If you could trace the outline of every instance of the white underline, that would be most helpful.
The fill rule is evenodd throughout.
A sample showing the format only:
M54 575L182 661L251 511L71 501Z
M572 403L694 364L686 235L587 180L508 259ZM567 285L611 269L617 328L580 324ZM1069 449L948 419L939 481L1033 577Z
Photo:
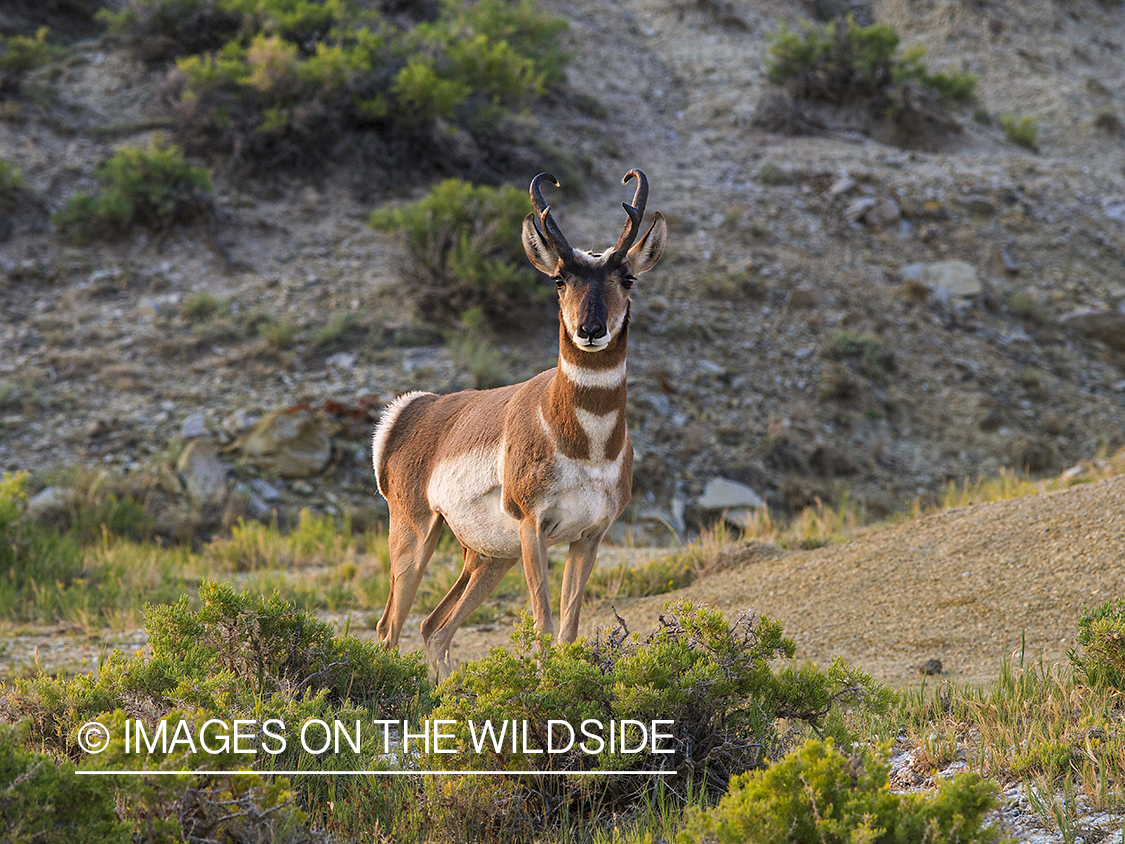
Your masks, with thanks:
M135 775L139 776L186 775L331 776L403 776L426 775L470 775L493 776L517 775L568 776L606 776L615 775L670 776L677 774L675 770L660 770L654 771L636 770L556 771L530 770L502 771L492 770L464 771L460 770L413 770L394 771L382 770L336 771L284 770L280 771L264 770L195 770L179 771L157 770L75 770L77 775Z

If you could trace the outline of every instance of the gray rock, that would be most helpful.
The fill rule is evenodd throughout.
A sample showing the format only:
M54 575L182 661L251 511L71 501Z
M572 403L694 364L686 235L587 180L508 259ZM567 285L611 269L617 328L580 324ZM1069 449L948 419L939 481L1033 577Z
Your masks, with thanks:
M1000 248L1000 257L1006 273L1013 275L1017 275L1020 271L1020 266L1011 255L1006 248Z
M901 220L901 209L894 200L888 198L882 200L866 211L863 217L864 222L871 227L877 229L885 229Z
M673 526L681 537L684 535L686 528L685 518L686 504L685 500L679 496L675 496L671 502Z
M325 468L331 456L331 440L321 421L307 410L275 411L268 414L233 445L246 457L263 469L285 478L305 478L317 475Z
M250 485L256 495L266 502L272 502L277 500L280 496L280 491L274 486L264 479L254 479Z
M253 518L260 521L269 521L274 514L274 510L261 499L256 496L251 495L247 502L247 510L249 515Z
M326 363L329 367L333 367L342 371L349 371L354 368L357 358L356 354L344 352L339 352L327 358Z
M650 407L658 414L662 416L666 416L671 413L671 403L668 397L662 394L651 394L645 397Z
M845 195L856 187L858 183L848 175L846 173L842 173L829 189L829 195L834 198L840 196Z
M866 216L868 212L878 204L878 200L873 197L861 197L852 201L845 210L845 217L851 222L855 222L863 220Z
M701 509L710 511L743 508L762 508L766 506L764 500L750 487L744 484L721 477L717 477L710 480L706 485L702 496L697 500L697 504Z
M221 423L221 427L228 433L233 436L237 436L250 429L257 422L259 417L249 414L244 409L239 409L226 416Z
M903 281L920 284L944 301L972 298L981 294L983 289L975 267L964 261L954 259L929 263L913 263L903 267L900 274Z
M63 515L74 503L78 493L72 488L64 487L48 486L29 500L27 506L27 512L29 516L40 519Z
M185 418L181 424L181 436L186 439L195 439L203 436L206 432L206 420L204 412L197 412L191 414Z
M206 440L194 439L185 448L177 462L176 468L192 501L199 504L218 504L225 500L227 493L227 478L229 467L220 459L214 446Z
M697 368L708 375L719 375L725 373L725 368L705 358L701 358L696 361Z
M1125 350L1125 302L1117 310L1088 308L1081 309L1062 315L1059 319L1060 324L1064 327L1098 340L1115 349Z

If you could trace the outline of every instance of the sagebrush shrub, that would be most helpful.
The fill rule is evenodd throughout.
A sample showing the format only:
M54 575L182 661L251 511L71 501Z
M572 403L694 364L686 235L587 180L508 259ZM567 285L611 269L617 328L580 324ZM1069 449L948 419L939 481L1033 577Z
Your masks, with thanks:
M1084 608L1079 619L1079 632L1077 640L1080 650L1071 650L1068 656L1078 675L1090 686L1106 685L1125 692L1125 600L1108 601L1094 608Z
M811 739L766 769L735 778L729 791L714 809L694 811L678 844L742 844L749 842L844 844L894 844L898 842L942 842L946 844L982 844L999 841L1002 835L996 825L984 825L984 814L995 806L996 785L968 772L940 781L936 793L901 794L889 791L888 766L869 752L846 756L835 748L831 740Z
M783 25L770 44L767 71L775 82L787 83L796 96L836 103L844 103L860 98L884 95L892 88L913 82L934 91L944 100L972 101L977 78L971 74L958 72L930 74L921 61L925 48L915 48L896 58L900 37L893 28L885 24L860 25L850 16L841 21L832 21L822 29L809 25L799 35Z
M49 32L48 27L41 27L33 36L13 35L7 36L0 34L0 99L18 92L23 75L47 64L59 55L59 48L49 43L46 38Z
M470 765L474 770L548 770L559 771L676 770L677 781L714 794L723 791L732 775L760 766L782 744L775 725L778 718L798 719L818 727L838 703L862 701L875 708L885 708L888 694L864 675L839 664L826 673L807 666L773 670L771 660L792 655L794 646L774 621L747 615L730 624L720 612L681 602L667 607L657 627L644 638L630 634L623 622L591 639L561 646L536 633L527 618L513 636L514 650L494 649L488 658L466 665L438 687L432 719L451 719L465 748L472 748L467 722L528 722L531 748L548 746L548 720L562 720L577 728L590 718L606 725L615 720L666 721L668 754L587 753L577 744L567 752L548 755L516 752L432 756L428 763L438 767ZM653 786L645 777L610 775L595 778L512 777L487 788L501 791L474 808L507 828L532 828L555 817L561 805L584 817L627 808ZM481 784L468 777L448 786L471 796Z
M477 307L493 325L518 323L534 305L550 299L550 289L538 281L538 275L523 253L520 234L523 219L531 209L527 193L512 186L488 187L450 178L437 184L424 199L399 207L378 209L371 213L370 223L374 228L401 233L407 250L409 283L404 287L426 318L449 324L469 310Z
M76 776L73 763L66 760L58 761L47 755L26 749L26 726L0 723L0 826L5 841L24 844L128 844L133 840L130 825L119 822L115 809L115 790L106 778Z
M158 135L154 135L148 148L122 147L96 172L102 187L97 194L76 193L52 218L59 230L81 240L118 237L127 233L137 224L158 231L203 215L211 210L211 178L208 169L188 165L181 150Z
M60 678L44 676L17 681L0 700L0 712L12 719L28 717L34 738L61 752L74 752L75 730L88 719L123 708L131 717L157 718L172 709L199 710L228 719L251 711L257 718L280 717L288 723L300 723L304 717L322 717L333 709L361 707L387 714L378 717L406 717L426 694L425 670L417 653L404 656L366 641L333 635L331 626L279 599L235 592L229 585L205 581L200 586L200 607L193 610L186 598L175 604L146 608L150 652L127 657L113 650L93 677Z
M999 119L1000 125L1007 140L1018 145L1037 152L1037 141L1038 121L1034 117L1011 114L1004 114Z
M494 137L505 116L542 94L549 84L562 84L567 54L558 47L557 36L567 28L564 20L542 13L532 0L445 0L441 3L369 3L356 0L128 0L120 11L104 13L111 31L145 58L173 63L181 140L202 151L233 154L242 162L265 170L274 165L313 165L341 141L363 131L362 144L377 139L386 149L418 160L447 147L450 125L461 127L475 138Z
M875 131L880 124L889 127L893 141L908 145L933 143L926 133L956 130L959 126L943 113L952 102L970 102L975 98L976 76L960 71L931 73L922 62L924 48L918 47L898 55L899 36L893 28L883 23L860 27L850 15L819 28L807 23L799 34L783 25L771 41L766 69L772 81L784 87L786 96L768 98L763 104L759 121L764 125L793 132L809 132L826 125L815 114L804 114L796 102L819 102L842 106L860 106L877 125L861 127L863 131Z

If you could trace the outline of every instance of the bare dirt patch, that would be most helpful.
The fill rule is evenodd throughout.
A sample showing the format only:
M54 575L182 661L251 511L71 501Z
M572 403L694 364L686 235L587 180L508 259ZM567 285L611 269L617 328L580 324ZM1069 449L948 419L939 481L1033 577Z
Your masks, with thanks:
M1117 478L1055 492L958 509L873 532L842 545L791 554L717 574L671 595L617 602L616 609L637 630L653 622L668 599L687 598L716 606L732 617L749 608L780 620L797 645L797 656L824 665L839 656L873 673L877 678L899 686L917 685L926 659L941 659L945 676L961 681L993 680L1003 658L1043 658L1050 662L1062 660L1074 643L1080 609L1125 593L1125 478ZM610 606L586 611L582 630L587 633L612 619Z

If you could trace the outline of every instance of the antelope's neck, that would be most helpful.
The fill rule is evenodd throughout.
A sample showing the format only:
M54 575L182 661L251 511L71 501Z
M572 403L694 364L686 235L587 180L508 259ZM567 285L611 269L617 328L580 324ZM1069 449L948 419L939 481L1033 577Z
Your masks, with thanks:
M626 362L628 318L607 348L597 352L585 352L577 347L563 325L560 318L560 350L557 370L542 399L541 407L544 423L558 450L568 458L599 463L616 460L624 447L626 431Z

